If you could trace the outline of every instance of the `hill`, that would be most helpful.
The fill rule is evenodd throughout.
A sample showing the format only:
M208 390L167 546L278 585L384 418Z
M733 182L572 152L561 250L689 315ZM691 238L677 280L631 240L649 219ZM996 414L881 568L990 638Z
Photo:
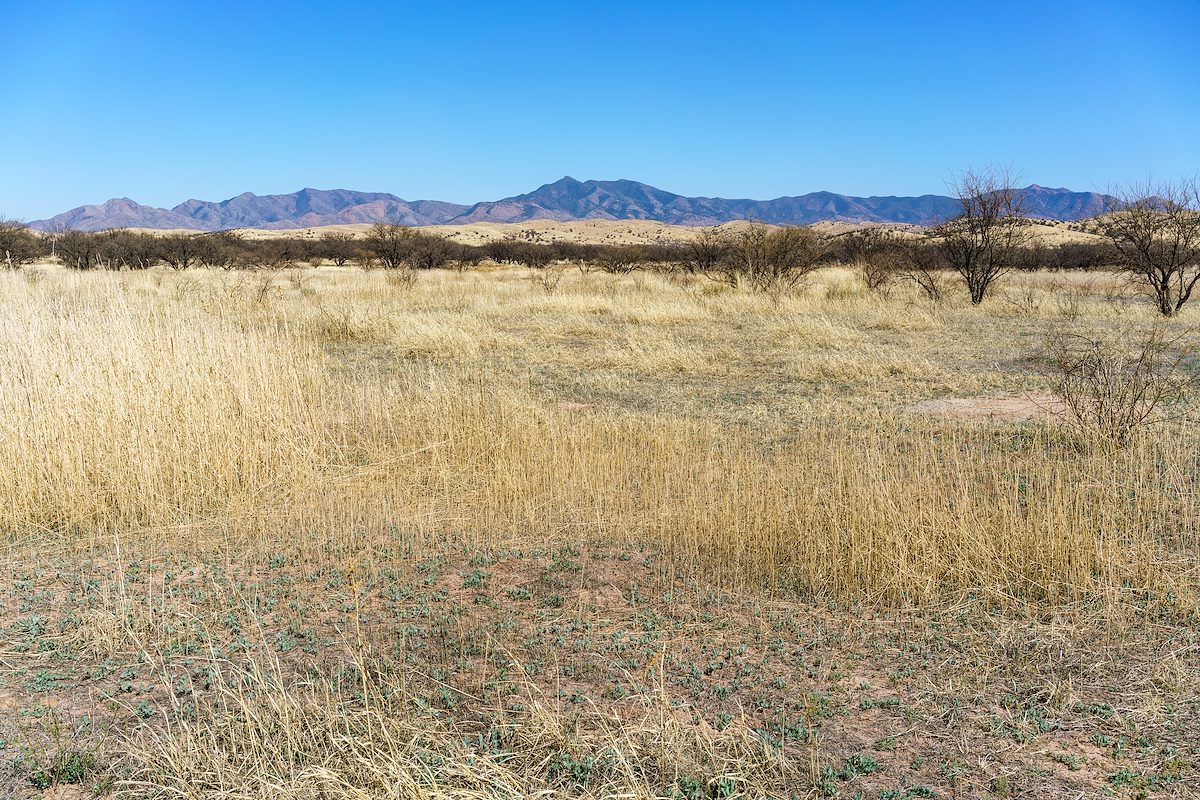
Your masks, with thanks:
M469 206L434 200L409 201L392 194L306 188L291 194L257 196L249 192L218 202L191 199L170 209L142 205L128 198L113 199L99 205L85 205L30 225L39 230L66 228L91 231L122 227L155 229L223 230L232 228L289 229L384 222L415 226L491 223L512 224L532 221L629 220L688 226L705 226L749 218L775 224L810 224L821 221L902 223L926 226L956 213L956 200L941 195L859 197L823 192L764 200L682 196L631 180L579 181L568 176L528 193ZM1031 216L1060 221L1072 221L1097 215L1113 200L1105 195L1032 185L1022 190Z

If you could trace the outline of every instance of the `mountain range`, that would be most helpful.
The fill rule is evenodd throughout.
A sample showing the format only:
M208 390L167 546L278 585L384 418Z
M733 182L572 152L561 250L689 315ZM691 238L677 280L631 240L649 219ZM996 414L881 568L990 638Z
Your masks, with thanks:
M704 226L748 218L775 224L808 224L819 221L882 222L928 225L953 215L958 208L955 199L941 195L858 197L822 192L764 200L686 197L631 180L579 181L568 176L523 195L466 205L430 200L407 201L392 194L306 188L291 194L258 196L248 192L220 202L189 200L170 209L142 205L128 198L113 199L99 205L85 205L30 225L40 231L67 228L88 231L127 227L210 231L237 228L289 229L345 224L385 222L416 226L484 222L517 223L533 220L651 220L675 225ZM1064 221L1083 219L1101 213L1113 198L1095 193L1032 185L1021 190L1029 216Z

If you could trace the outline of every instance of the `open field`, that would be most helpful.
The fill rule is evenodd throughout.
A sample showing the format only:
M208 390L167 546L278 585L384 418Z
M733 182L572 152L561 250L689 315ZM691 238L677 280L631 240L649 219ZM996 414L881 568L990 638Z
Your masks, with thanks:
M76 272L42 266L0 273L0 516L8 572L0 591L0 794L11 796L470 798L573 797L687 798L1192 797L1200 792L1200 466L1194 414L1162 421L1119 449L1083 437L1060 421L1037 357L1049 333L1066 329L1133 341L1158 325L1174 336L1195 328L1195 309L1167 320L1105 272L1012 275L978 308L958 297L934 306L906 285L870 294L849 269L823 269L793 295L760 296L694 277L567 272L555 285L522 268L392 273L327 267L276 272Z

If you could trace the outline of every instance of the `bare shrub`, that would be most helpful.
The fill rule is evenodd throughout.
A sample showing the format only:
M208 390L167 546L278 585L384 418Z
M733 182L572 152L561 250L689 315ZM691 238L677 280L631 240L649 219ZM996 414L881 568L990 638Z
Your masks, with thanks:
M161 237L159 244L159 253L162 261L174 269L181 270L197 265L202 262L206 248L204 241L198 236L187 234L177 234Z
M704 228L692 239L679 246L676 261L687 274L709 275L715 273L728 255L729 241L715 228Z
M12 269L34 261L40 253L41 249L36 236L22 223L12 220L0 219L0 265Z
M563 267L547 266L542 268L533 270L529 279L547 295L552 295L556 293L566 271Z
M859 270L864 283L870 291L879 291L900 274L903 260L902 245L897 232L881 227L869 227L838 236L838 255L845 262L856 266Z
M354 258L355 245L353 236L348 233L335 231L323 233L317 244L316 252L322 258L331 262L338 267L343 267Z
M1027 316L1034 316L1042 310L1044 303L1044 297L1036 288L1029 286L1024 286L1008 294L1004 298L1007 305L1020 314Z
M240 235L233 231L223 231L197 237L197 243L200 247L198 261L212 268L217 269L231 269L239 263L239 255L245 244Z
M412 241L408 260L412 267L419 269L439 269L444 267L458 255L458 245L444 236L417 231Z
M601 270L609 274L622 275L628 274L650 260L650 254L646 248L640 245L615 245L599 248L595 261Z
M939 304L944 300L947 280L946 273L936 249L925 241L914 241L901 246L899 250L900 264L897 275L915 283L931 303Z
M365 271L373 269L379 266L379 262L373 250L365 248L355 248L352 259L356 266Z
M1188 400L1197 378L1185 364L1195 356L1197 350L1181 336L1169 338L1156 329L1140 341L1132 343L1096 338L1074 333L1057 333L1050 337L1042 354L1053 393L1062 405L1065 421L1081 431L1124 446L1139 429L1164 419L1168 411L1178 408Z
M100 234L98 264L109 269L148 269L161 262L161 238L148 234L141 234L121 229L113 229Z
M534 269L539 270L546 268L554 261L554 250L548 246L529 241L512 241L508 254L508 259Z
M241 253L241 265L247 268L272 271L276 272L293 267L304 258L303 248L293 239L273 239L257 242L246 242Z
M414 269L406 265L393 269L389 269L385 275L385 280L388 286L397 289L405 291L411 290L416 284L418 277L418 272Z
M454 244L453 251L453 265L456 270L462 271L471 268L477 267L483 260L485 256L485 252L482 248L466 244Z
M1082 305L1088 294L1088 288L1059 283L1055 287L1054 295L1056 307L1059 314L1068 320L1073 322L1081 319L1083 314Z
M99 266L101 259L101 238L99 234L85 232L73 230L68 230L57 236L55 243L55 252L63 264L70 268L84 270L91 269Z
M725 255L710 277L735 286L745 286L755 291L778 294L792 290L807 276L821 267L830 251L829 240L809 227L776 227L750 221L744 228L728 234Z

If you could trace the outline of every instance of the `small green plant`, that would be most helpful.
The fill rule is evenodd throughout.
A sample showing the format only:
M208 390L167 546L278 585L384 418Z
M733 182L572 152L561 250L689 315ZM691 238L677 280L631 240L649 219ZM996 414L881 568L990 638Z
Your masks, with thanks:
M462 584L463 588L483 588L492 574L483 571L479 569L475 569L470 573L462 576Z
M51 761L44 763L34 763L29 776L29 783L38 790L45 790L57 785L72 784L79 784L96 769L96 756L90 752L69 751L56 754Z
M1078 771L1083 763L1082 759L1073 754L1067 753L1053 753L1049 756L1052 760L1065 766L1071 771Z

